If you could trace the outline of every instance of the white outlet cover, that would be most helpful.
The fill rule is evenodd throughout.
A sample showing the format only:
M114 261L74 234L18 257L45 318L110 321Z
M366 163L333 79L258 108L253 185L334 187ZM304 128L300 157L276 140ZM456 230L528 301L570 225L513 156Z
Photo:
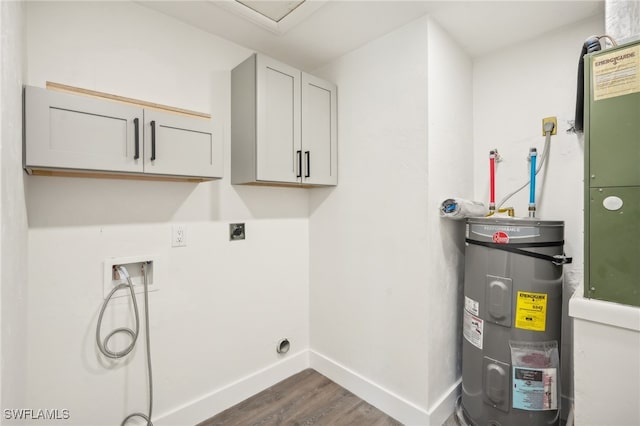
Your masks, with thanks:
M187 245L186 242L186 225L180 224L182 225L172 225L172 247L183 247Z

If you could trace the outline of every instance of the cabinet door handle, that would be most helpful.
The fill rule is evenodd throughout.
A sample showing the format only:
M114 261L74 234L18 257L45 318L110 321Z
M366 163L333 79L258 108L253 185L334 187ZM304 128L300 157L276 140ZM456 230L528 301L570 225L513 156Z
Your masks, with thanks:
M151 156L150 160L153 161L156 159L156 149L155 130L156 130L155 121L151 121L150 123L151 127Z
M310 151L305 151L306 161L306 171L305 178L309 178L310 176Z
M302 175L302 151L298 150L296 152L298 163L298 170L296 176L298 178L300 178Z
M134 136L135 143L135 147L134 160L138 160L139 158L139 120L138 118L134 118L133 123L134 123L134 127L135 137Z

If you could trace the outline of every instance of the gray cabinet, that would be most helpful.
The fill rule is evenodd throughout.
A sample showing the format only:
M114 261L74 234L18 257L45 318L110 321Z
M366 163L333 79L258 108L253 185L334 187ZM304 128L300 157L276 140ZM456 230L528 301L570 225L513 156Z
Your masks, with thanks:
M302 72L302 111L303 173L302 178L304 184L337 185L337 111L336 86L330 83Z
M233 184L247 184L302 185L337 185L337 134L336 85L306 74L292 67L262 55L255 54L233 69L231 79L232 100L231 105L231 178Z
M223 174L223 150L221 138L215 137L210 120L184 116L148 109L144 109L144 172L148 174L154 174L180 176L213 177L221 178Z
M25 87L25 168L106 170L121 172L143 172L143 161L135 158L136 140L139 148L143 113L142 108L114 103L92 98L67 94L34 87Z
M300 117L300 71L294 68L259 54L256 58L257 102L257 142L255 148L257 153L256 178L261 181L286 182L295 183L297 179L299 163L297 153L301 150Z
M222 142L214 135L211 120L173 114L116 102L27 86L25 90L25 126L24 167L27 172L52 171L93 172L103 174L117 174L197 178L207 179L223 177Z

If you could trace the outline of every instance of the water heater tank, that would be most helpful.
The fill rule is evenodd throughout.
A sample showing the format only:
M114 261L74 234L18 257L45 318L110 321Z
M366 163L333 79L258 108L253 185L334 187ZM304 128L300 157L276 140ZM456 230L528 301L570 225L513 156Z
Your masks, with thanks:
M529 219L499 218L468 218L466 231L462 366L463 371L462 394L462 410L466 422L475 425L503 426L548 425L558 424L560 390L558 384L560 378L558 352L560 347L562 304L562 265L566 260L563 255L564 222Z

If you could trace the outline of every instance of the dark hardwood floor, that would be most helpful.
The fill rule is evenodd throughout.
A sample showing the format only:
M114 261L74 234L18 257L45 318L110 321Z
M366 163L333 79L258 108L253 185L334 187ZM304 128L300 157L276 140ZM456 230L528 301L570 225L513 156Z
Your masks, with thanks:
M238 404L199 424L198 426L299 425L344 425L381 426L402 425L397 421L312 369L307 369L286 379Z

